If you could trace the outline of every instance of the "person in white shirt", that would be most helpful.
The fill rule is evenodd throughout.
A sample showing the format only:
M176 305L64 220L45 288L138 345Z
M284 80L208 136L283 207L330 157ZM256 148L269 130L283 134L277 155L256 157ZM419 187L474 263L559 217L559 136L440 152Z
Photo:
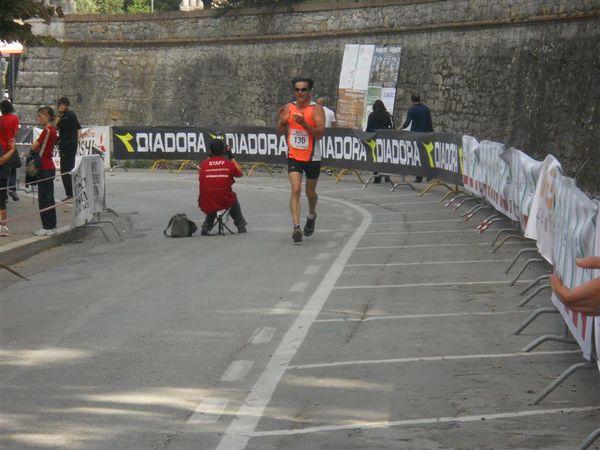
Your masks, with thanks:
M325 115L325 128L329 128L336 127L336 119L334 111L327 107L326 104L328 101L328 97L324 96L317 99L316 103L323 107Z

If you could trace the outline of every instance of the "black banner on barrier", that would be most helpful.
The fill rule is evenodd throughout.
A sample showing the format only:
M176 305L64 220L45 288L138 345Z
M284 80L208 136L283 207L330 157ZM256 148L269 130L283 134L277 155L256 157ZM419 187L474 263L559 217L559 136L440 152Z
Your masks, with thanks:
M438 178L453 184L462 184L462 135L447 133L424 133L384 130L368 133L352 129L333 128L328 130L321 142L323 165L335 167L404 175L412 175ZM286 164L287 146L285 136L277 136L273 128L247 127L227 128L211 131L201 128L175 127L113 127L113 146L115 159L134 159L199 160L205 158L211 140L220 137L225 139L240 162L262 162L272 164Z

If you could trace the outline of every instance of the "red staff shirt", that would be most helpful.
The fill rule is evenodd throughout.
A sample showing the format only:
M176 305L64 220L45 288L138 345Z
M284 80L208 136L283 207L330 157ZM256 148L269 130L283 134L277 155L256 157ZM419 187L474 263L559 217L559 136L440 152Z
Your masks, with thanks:
M206 213L210 213L231 207L236 202L236 194L232 191L232 186L234 182L234 177L241 177L242 173L233 162L221 156L212 157L201 162L199 170L199 176L200 190L198 202L199 208Z
M41 170L54 170L55 166L52 158L53 154L53 150L58 138L57 134L57 130L55 126L49 125L43 129L37 141L40 145L39 153L42 157L41 158L42 162L41 166ZM48 133L49 133L48 139L44 150L41 148ZM41 151L45 152L42 155Z
M19 126L19 118L14 114L10 113L8 114L0 116L0 145L4 150L5 152L8 151L8 140L15 139Z

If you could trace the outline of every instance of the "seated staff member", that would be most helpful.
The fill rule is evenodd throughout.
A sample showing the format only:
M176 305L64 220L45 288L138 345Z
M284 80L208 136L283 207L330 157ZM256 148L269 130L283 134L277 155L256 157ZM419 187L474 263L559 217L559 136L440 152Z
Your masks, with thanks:
M222 139L216 139L210 142L209 151L209 158L201 162L199 170L199 192L198 203L199 207L206 215L205 220L201 227L201 235L208 235L214 224L218 211L230 208L230 214L239 233L245 233L247 223L244 219L236 193L232 189L235 177L242 177L241 167L233 157L229 149L225 158L225 145Z
M293 225L292 240L297 243L302 241L303 233L300 227L300 199L303 174L306 174L306 184L305 188L309 206L309 212L304 229L304 235L309 236L313 234L316 220L316 208L318 197L316 189L321 166L321 156L320 139L325 135L325 115L322 107L311 100L311 91L315 82L309 78L294 78L292 82L294 89L295 102L289 103L279 109L279 120L277 128L277 135L287 134L288 152L288 175L291 187L290 209Z

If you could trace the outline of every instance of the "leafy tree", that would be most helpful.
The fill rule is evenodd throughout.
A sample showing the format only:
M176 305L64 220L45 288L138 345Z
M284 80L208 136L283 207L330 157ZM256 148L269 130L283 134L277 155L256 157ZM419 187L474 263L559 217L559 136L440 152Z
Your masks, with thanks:
M118 14L124 12L124 4L123 0L95 0L98 9L97 13L108 14Z
M42 18L46 23L50 22L51 17L58 14L62 15L62 11L56 8L44 6L41 2L34 0L0 0L0 36L2 40L11 41L19 41L25 44L33 44L42 42L46 39L35 36L31 33L31 26L23 21L32 18Z
M132 0L131 4L127 7L127 12L132 13L146 13L150 12L150 4L149 0Z

